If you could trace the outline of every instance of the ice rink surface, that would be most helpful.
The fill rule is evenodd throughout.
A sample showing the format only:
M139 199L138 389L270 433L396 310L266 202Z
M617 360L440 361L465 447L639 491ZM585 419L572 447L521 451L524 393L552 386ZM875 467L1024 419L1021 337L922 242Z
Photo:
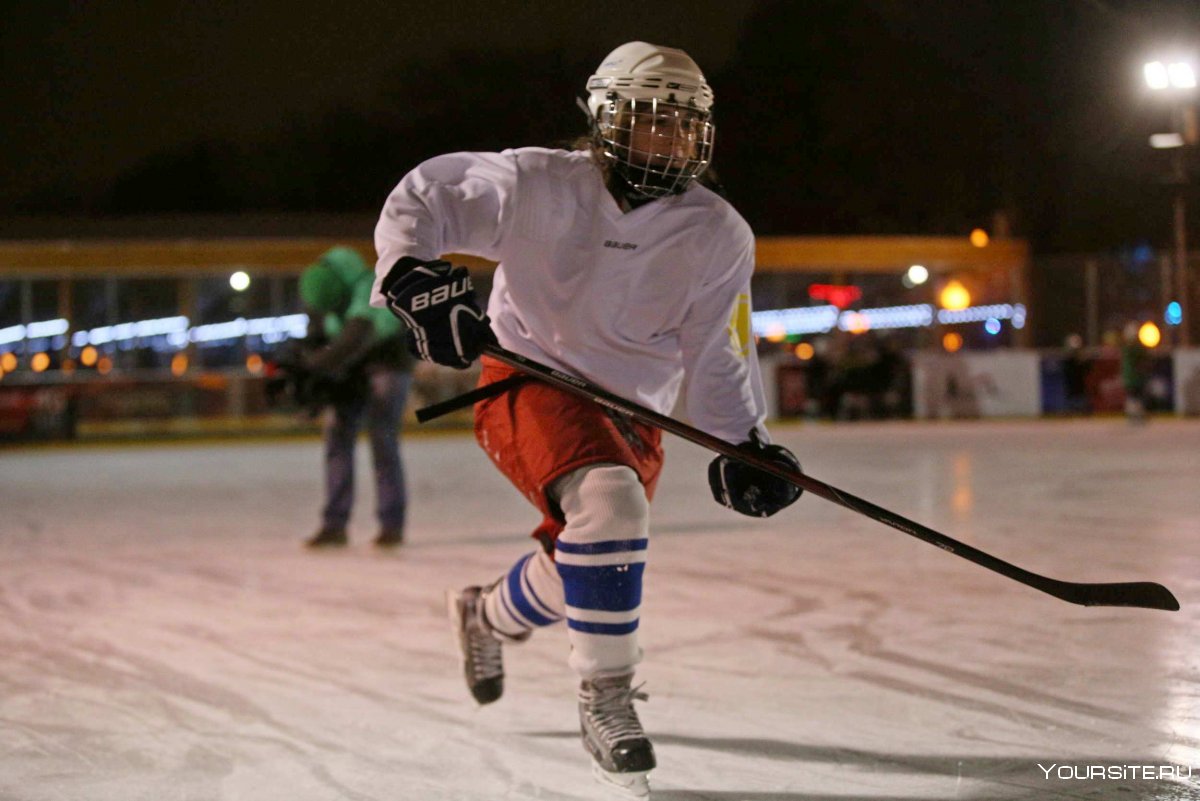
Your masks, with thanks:
M837 799L1200 799L1200 422L1157 419L1141 429L1106 421L776 426L776 438L795 449L810 474L1037 573L1075 581L1155 580L1170 586L1184 607L1180 612L1074 607L811 496L768 521L744 519L713 504L704 476L709 453L668 437L668 461L655 506L641 631L646 657L638 676L651 699L638 707L660 759L651 779L656 801L833 801ZM359 502L348 550L310 553L299 545L318 521L320 449L316 441L44 448L0 452L0 799L7 801L397 801L614 798L591 779L579 736L563 628L549 629L507 653L507 693L490 707L476 708L462 682L443 608L443 588L491 580L533 545L525 536L537 517L466 435L426 435L403 440L411 487L409 542L397 553L376 552L367 448L360 444ZM1186 777L1142 779L1143 766ZM1098 765L1112 778L1083 778Z

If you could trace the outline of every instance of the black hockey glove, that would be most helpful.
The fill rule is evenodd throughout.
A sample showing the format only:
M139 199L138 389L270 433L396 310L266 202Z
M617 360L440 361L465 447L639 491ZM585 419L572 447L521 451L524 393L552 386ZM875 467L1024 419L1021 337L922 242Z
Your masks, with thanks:
M264 388L267 405L272 409L289 405L297 406L303 409L312 417L319 412L325 401L322 391L322 385L317 376L294 363L286 362L268 363L266 370L267 377Z
M423 261L410 257L402 257L383 280L381 289L387 300L387 307L407 325L406 341L409 350L420 359L464 370L480 355L484 344L496 342L487 316L477 304L473 286L466 267L455 267L443 260Z
M311 368L312 355L328 348L314 347L307 341L291 341L280 348L274 359L267 363L264 390L267 405L272 408L291 406L298 407L314 418L327 405L352 401L366 396L369 390L366 373L360 366L335 375Z
M303 381L307 372L302 368L302 355L299 344L295 341L290 341L281 346L277 351L274 358L266 361L264 390L268 406L273 408L282 405L283 400L294 400L296 395L296 385Z
M708 476L714 499L723 505L745 515L757 517L769 517L797 500L803 492L801 488L787 481L726 456L721 455L710 463ZM802 467L792 452L780 445L763 445L756 430L751 430L749 441L740 445L740 449L775 463L782 467L800 472Z

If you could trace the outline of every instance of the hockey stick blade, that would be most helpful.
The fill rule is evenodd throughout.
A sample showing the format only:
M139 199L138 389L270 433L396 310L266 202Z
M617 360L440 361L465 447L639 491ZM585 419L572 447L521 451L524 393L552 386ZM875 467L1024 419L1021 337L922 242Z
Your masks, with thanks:
M1178 600L1165 586L1152 582L1141 582L1094 584L1076 584L1065 582L1056 582L1062 585L1065 593L1057 597L1085 606L1125 606L1177 611L1180 607Z
M1179 609L1179 602L1165 586L1151 582L1107 583L1080 583L1060 581L1033 573L800 472L788 469L693 427L613 394L585 380L558 370L493 344L486 344L482 350L485 354L520 371L573 394L580 396L654 426L715 452L740 461L790 482L808 492L875 520L1016 581L1070 603L1086 606L1136 607L1174 611Z

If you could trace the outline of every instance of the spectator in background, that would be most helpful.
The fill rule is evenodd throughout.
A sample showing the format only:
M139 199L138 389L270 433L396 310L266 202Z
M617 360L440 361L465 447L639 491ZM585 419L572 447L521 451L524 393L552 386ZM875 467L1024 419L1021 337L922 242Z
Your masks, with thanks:
M817 420L830 415L828 401L833 366L829 358L829 344L827 338L819 337L813 341L813 355L804 365L806 399L805 406L805 414L808 419Z
M882 388L878 385L879 377L877 367L879 357L875 344L871 338L859 335L850 340L843 359L838 366L839 370L841 395L836 409L836 419L841 420L869 419L872 415L872 399Z
M1068 412L1074 414L1090 414L1086 383L1087 374L1090 365L1083 351L1083 340L1078 334L1070 334L1065 341L1066 354L1063 363L1065 403Z
M321 528L305 543L311 547L345 546L348 541L346 530L353 504L355 447L358 434L365 420L368 429L376 481L379 530L374 544L386 548L402 544L407 496L399 445L399 433L410 382L412 361L403 342L404 325L386 309L369 306L374 274L355 250L335 246L304 271L300 280L300 294L310 316L309 334L300 358L301 370L337 385L329 400L332 413L327 416L324 426L325 501Z
M898 341L890 336L880 336L877 341L877 359L873 367L875 394L872 400L872 410L875 416L884 419L901 418L911 416L911 388L910 367Z
M1138 323L1130 322L1124 328L1121 349L1121 377L1126 396L1125 403L1126 418L1132 424L1144 423L1146 418L1146 388L1150 373L1150 359L1148 350L1140 341L1138 335Z

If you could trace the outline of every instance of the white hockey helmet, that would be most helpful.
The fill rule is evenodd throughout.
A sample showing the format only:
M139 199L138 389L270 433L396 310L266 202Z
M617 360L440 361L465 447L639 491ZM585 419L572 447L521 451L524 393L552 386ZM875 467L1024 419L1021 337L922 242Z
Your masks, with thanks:
M697 64L684 51L637 41L623 44L608 55L587 82L587 106L592 118L594 143L633 191L647 197L660 197L683 192L692 181L703 173L710 163L715 128L711 120L713 94ZM640 149L632 148L635 125L638 129Z

